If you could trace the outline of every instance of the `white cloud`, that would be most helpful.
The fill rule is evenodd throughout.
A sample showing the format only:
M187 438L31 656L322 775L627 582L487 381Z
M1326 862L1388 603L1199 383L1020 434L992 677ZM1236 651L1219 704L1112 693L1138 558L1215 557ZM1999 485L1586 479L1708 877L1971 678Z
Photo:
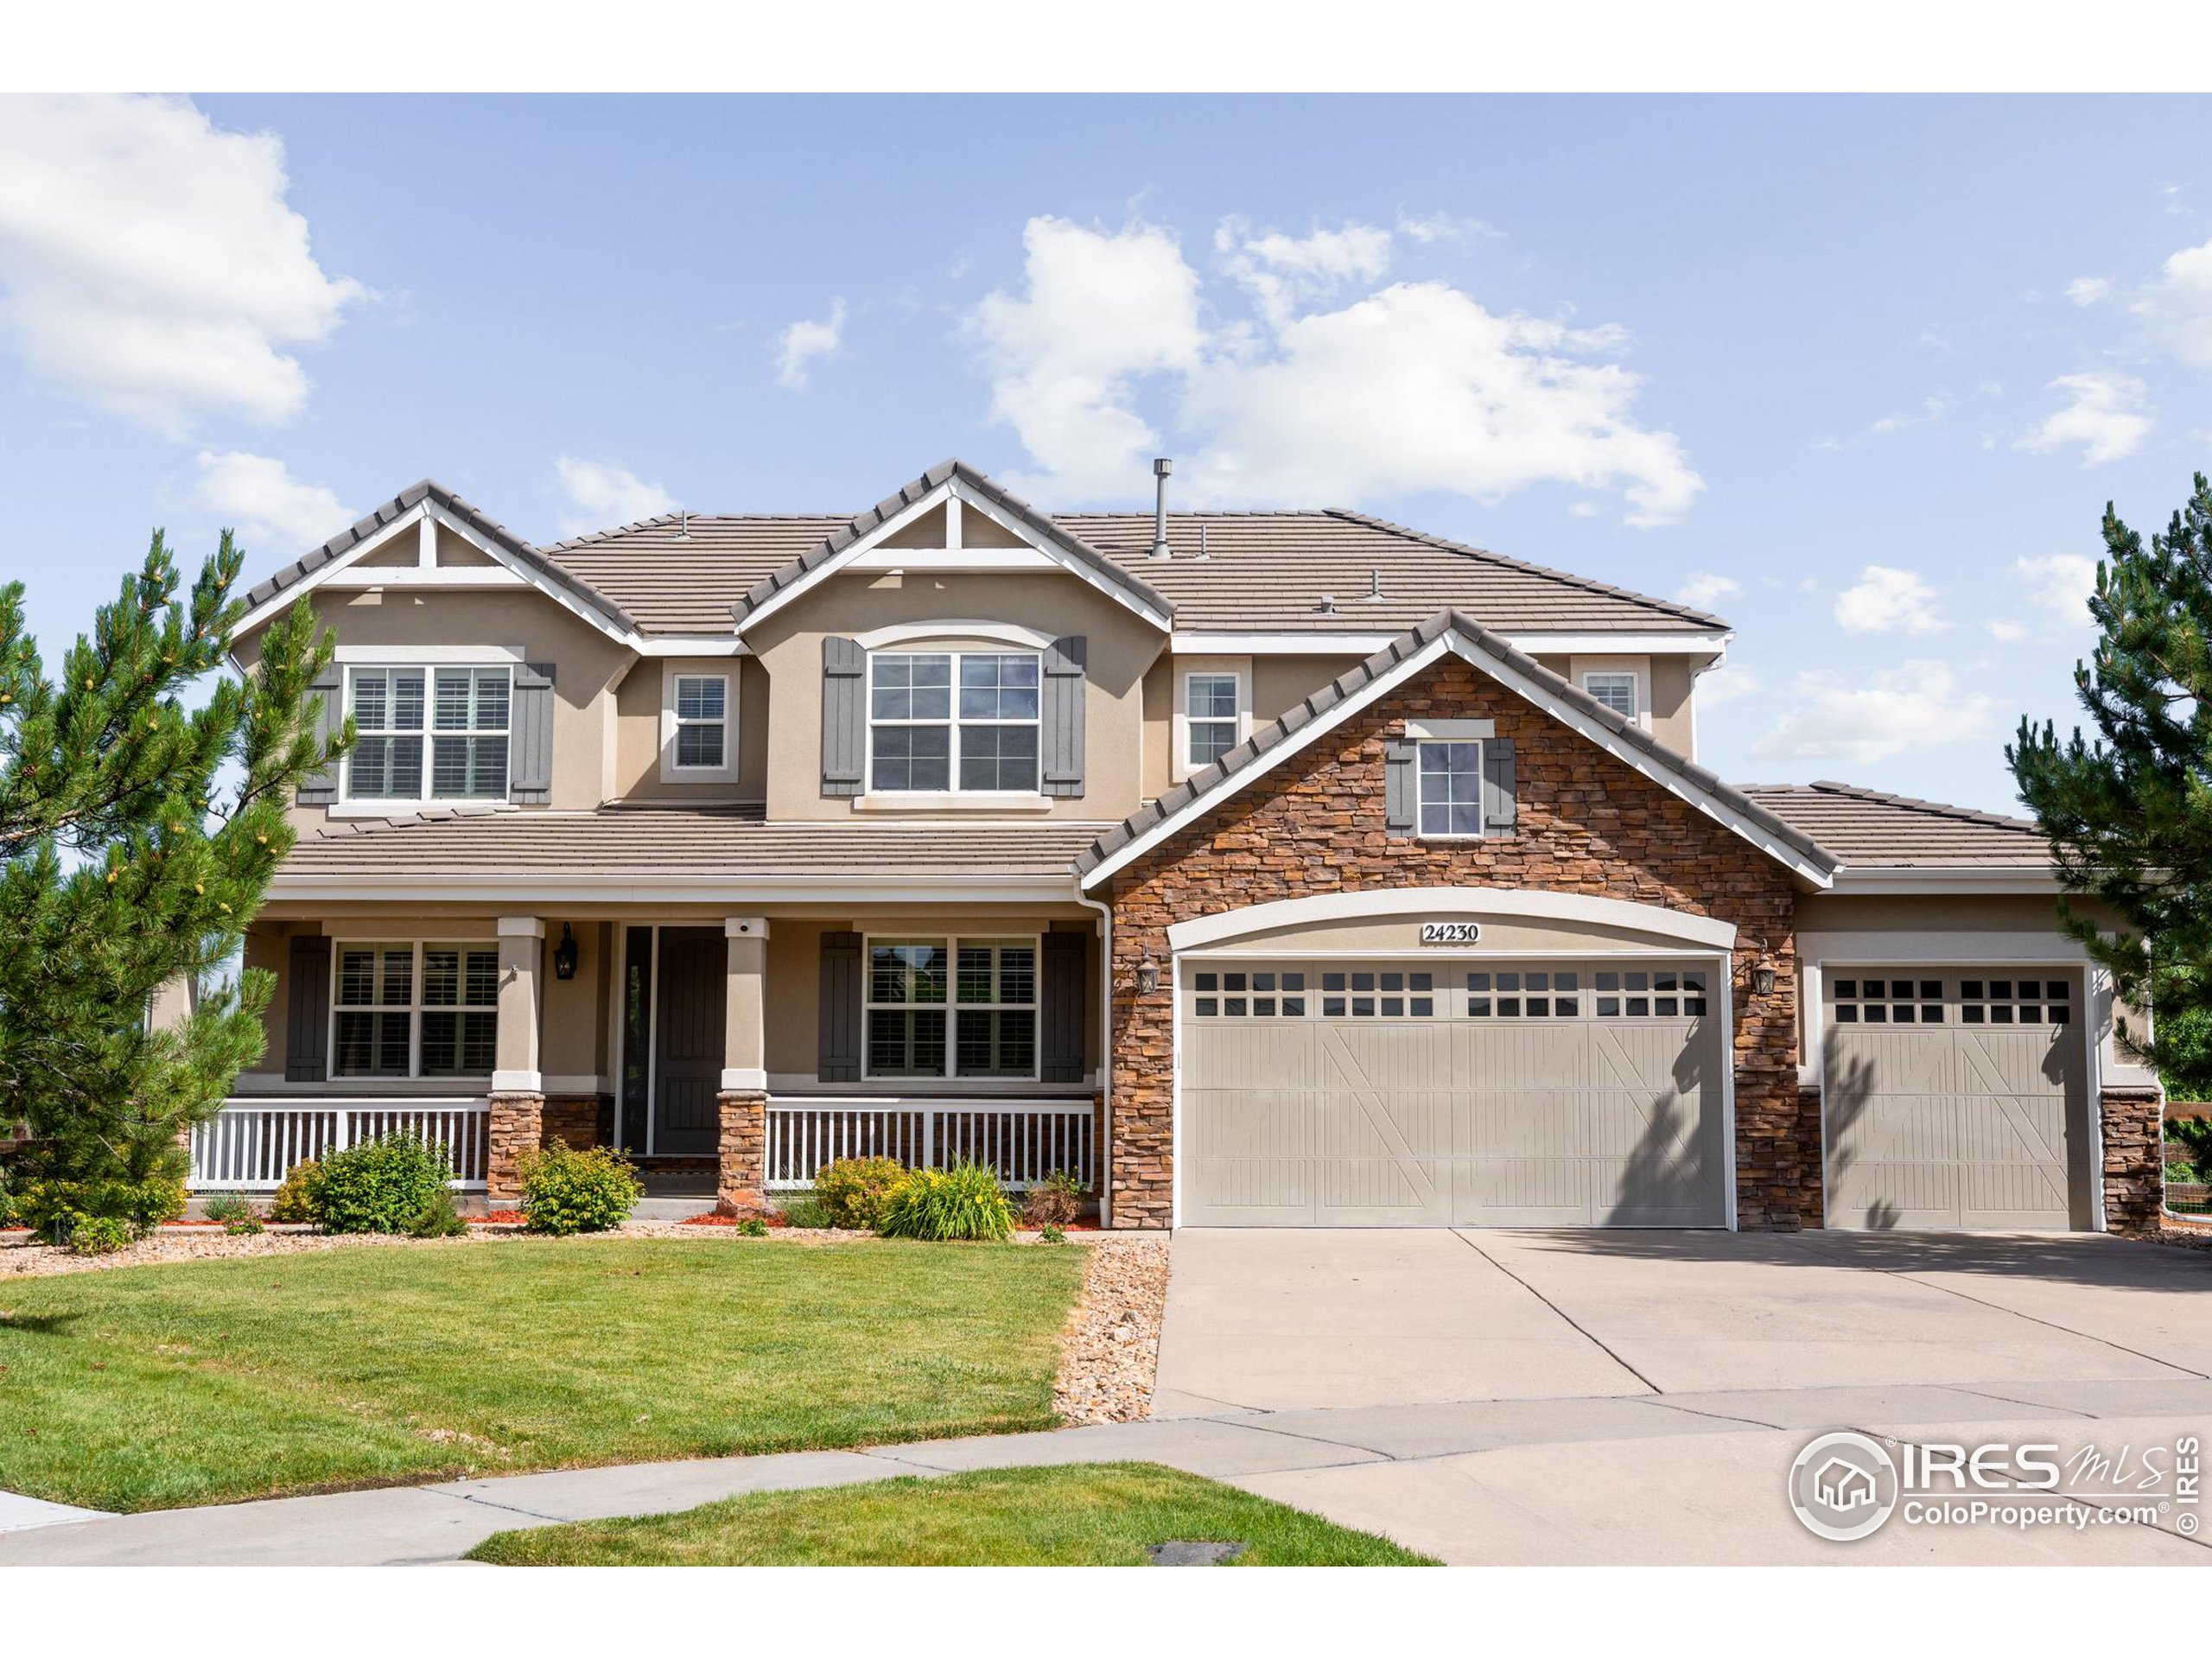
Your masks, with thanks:
M1914 633L1935 632L1948 626L1942 617L1939 594L1916 572L1870 563L1864 567L1859 582L1839 594L1834 606L1834 620L1847 631L1855 632L1898 632Z
M329 488L295 479L281 460L236 451L201 452L196 456L195 497L200 505L237 532L241 544L250 554L268 551L295 553L321 543L355 521L357 515L345 508Z
M1742 593L1741 584L1731 577L1707 572L1694 572L1684 581L1676 595L1682 602L1700 609L1709 609L1721 599Z
M2050 383L2050 389L2065 393L2068 402L2032 430L2017 440L2014 447L2044 453L2071 443L2082 445L2084 467L2126 457L2139 448L2153 425L2145 386L2139 378L2116 372L2095 371L2062 377Z
M1991 636L2000 643L2016 643L2026 638L2028 631L2024 626L2015 620L2008 619L1993 619L1986 625Z
M2097 561L2087 555L2062 553L2016 559L2012 567L2013 589L2057 622L2085 626L2088 620L2087 603L2094 588Z
M1478 218L1458 216L1441 212L1422 216L1411 216L1401 211L1395 221L1396 232L1423 246L1446 243L1468 245L1477 241L1500 238L1504 234Z
M2152 340L2181 361L2196 367L2212 369L2212 240L2199 246L2181 250L2166 258L2158 277L2143 289L2131 307Z
M1796 705L1750 747L1751 758L1763 761L1840 760L1857 765L1872 765L1909 749L1986 739L1995 734L2001 713L1998 698L1963 690L1951 667L1940 662L1911 661L1889 671L1845 676L1825 672L1802 674L1795 682Z
M2110 296L2113 286L2110 279L2101 276L2083 276L2075 278L2068 283L2064 290L2067 297L2078 307L2088 307L2099 303Z
M995 289L974 308L963 327L992 383L991 417L1011 426L1061 499L1094 499L1126 493L1157 447L1156 433L1133 407L1137 375L1190 372L1198 366L1205 342L1199 315L1199 281L1170 232L1139 221L1117 232L1087 228L1060 218L1031 219L1024 231L1026 292L1017 296Z
M1895 412L1877 419L1869 426L1871 435L1884 436L1910 427L1932 423L1946 413L1950 406L1948 398L1939 394L1924 397L1919 410Z
M556 462L569 505L560 521L559 534L567 537L611 528L667 513L674 510L677 501L658 483L644 480L620 465L563 454Z
M1440 283L1396 283L1334 308L1308 308L1327 290L1374 282L1387 267L1379 232L1366 226L1275 240L1229 226L1224 270L1250 296L1254 315L1207 325L1202 282L1168 231L1141 222L1113 232L1041 217L1026 227L1026 292L993 292L968 318L967 334L992 385L992 417L1011 426L1039 467L1019 486L1063 502L1125 497L1141 488L1159 436L1138 409L1139 394L1155 384L1190 447L1179 473L1187 499L1230 504L1325 499L1351 505L1376 495L1438 490L1491 501L1541 481L1623 496L1630 524L1679 518L1704 487L1675 437L1634 418L1641 379L1606 357L1625 345L1622 331L1490 312L1466 292Z
M283 145L274 134L222 131L182 98L15 97L0 105L0 324L35 376L67 395L173 438L187 435L202 416L238 416L268 425L290 421L304 407L309 382L292 348L325 340L365 291L356 282L327 276L310 251L308 222L287 205Z
M1761 690L1764 683L1751 671L1733 665L1725 664L1698 676L1695 687L1695 699L1699 709L1709 711Z
M842 333L849 312L844 298L833 296L827 318L822 321L798 320L778 332L773 340L777 351L777 385L787 390L802 392L808 387L812 365L817 360L836 358L842 350Z
M1215 247L1224 270L1250 294L1256 309L1269 327L1279 327L1291 320L1299 306L1337 293L1349 283L1378 282L1389 270L1395 252L1391 232L1351 221L1334 232L1316 228L1305 238L1294 238L1273 230L1254 236L1244 220L1233 217L1224 220L1215 232Z

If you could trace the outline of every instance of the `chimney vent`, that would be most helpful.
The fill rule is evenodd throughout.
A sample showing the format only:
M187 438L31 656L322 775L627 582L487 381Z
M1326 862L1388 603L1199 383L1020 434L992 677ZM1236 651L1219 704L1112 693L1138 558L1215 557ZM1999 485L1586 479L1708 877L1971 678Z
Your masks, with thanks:
M688 508L679 510L679 538L688 538L689 534L688 523Z
M1383 599L1378 567L1370 567L1370 586L1366 599L1369 602L1376 602Z
M1199 528L1199 543L1198 558L1202 561L1210 559L1210 553L1208 539L1208 526L1202 522Z
M1332 595L1325 594L1321 595L1317 610L1322 613L1333 613L1336 608L1335 601Z
M1154 461L1153 468L1156 481L1155 536L1149 556L1155 559L1167 559L1173 556L1167 538L1166 521L1168 480L1173 469L1172 458L1161 457Z

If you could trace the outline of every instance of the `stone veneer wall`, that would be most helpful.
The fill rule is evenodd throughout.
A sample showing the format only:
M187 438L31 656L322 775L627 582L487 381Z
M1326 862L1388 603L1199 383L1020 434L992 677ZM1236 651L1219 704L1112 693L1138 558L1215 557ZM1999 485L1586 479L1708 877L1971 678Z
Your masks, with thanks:
M1463 662L1446 658L1111 878L1115 909L1111 1196L1116 1226L1160 1228L1171 1224L1173 1164L1171 924L1247 906L1325 893L1450 885L1538 889L1624 899L1731 921L1739 929L1734 976L1738 1223L1745 1229L1794 1230L1802 1224L1808 1176L1818 1182L1818 1114L1808 1140L1797 1077L1794 891L1786 870L1746 842ZM1490 717L1516 744L1517 832L1478 842L1426 842L1385 834L1383 744L1410 718ZM1135 970L1147 954L1163 969L1160 989L1138 996ZM1764 998L1751 991L1750 969L1760 963L1777 970L1776 989Z
M759 1090L723 1090L717 1096L720 1111L718 1211L725 1214L748 1216L762 1214L766 1206L766 1092Z
M546 1098L543 1110L542 1144L548 1145L559 1141L575 1150L584 1150L602 1144L602 1096L594 1094L584 1096L552 1096Z
M546 1097L537 1093L493 1093L489 1097L487 1198L512 1199L521 1195L521 1159L544 1144Z
M1800 1225L1806 1229L1824 1229L1824 1149L1822 1142L1821 1095L1819 1084L1801 1084L1799 1088L1798 1139L1797 1151L1800 1173L1798 1193Z
M2155 1086L2107 1087L2101 1093L2102 1158L2101 1177L2107 1231L2125 1236L2156 1234L2164 1208L2163 1128L2164 1105L2161 1093Z

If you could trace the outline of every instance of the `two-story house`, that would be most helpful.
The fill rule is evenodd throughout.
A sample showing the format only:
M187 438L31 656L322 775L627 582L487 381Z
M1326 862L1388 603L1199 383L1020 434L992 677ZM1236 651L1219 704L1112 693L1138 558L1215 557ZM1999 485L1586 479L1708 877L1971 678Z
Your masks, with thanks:
M194 1147L199 1185L270 1186L291 1160L343 1136L404 1123L446 1138L467 1185L511 1196L519 1154L553 1138L628 1148L659 1185L753 1206L843 1153L993 1161L1014 1181L1067 1167L1096 1185L1108 1224L2128 1228L2158 1208L2156 1083L2114 1049L2111 988L2054 925L2052 875L2031 825L1840 785L1732 788L1696 763L1696 684L1730 639L1719 618L1342 511L1173 514L1159 513L1045 515L960 463L944 464L855 518L676 514L538 549L435 484L420 484L253 591L236 654L302 595L338 637L325 714L359 727L352 755L299 794L299 831L246 952L278 978L265 1059Z

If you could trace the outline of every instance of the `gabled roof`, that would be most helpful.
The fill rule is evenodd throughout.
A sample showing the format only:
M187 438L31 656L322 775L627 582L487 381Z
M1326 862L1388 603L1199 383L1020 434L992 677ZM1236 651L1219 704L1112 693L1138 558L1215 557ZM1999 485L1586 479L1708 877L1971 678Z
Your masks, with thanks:
M1070 533L1042 512L1008 493L980 471L954 458L934 467L830 534L819 543L758 581L729 607L741 632L763 608L835 569L846 556L910 509L955 482L990 503L1036 537L1048 550L1090 573L1096 582L1165 626L1174 608L1170 601L1141 578Z
M1745 785L1742 793L1805 832L1840 858L1847 868L2007 869L2047 871L2050 863L2048 842L2032 821L1908 798L1824 779L1808 785Z
M346 556L369 543L428 501L454 517L524 567L524 574L565 594L625 632L636 631L630 617L614 601L435 480L423 480L404 490L345 531L249 590L245 596L250 616L288 589L313 580Z
M1151 848L1446 653L1459 656L1744 837L1815 885L1827 886L1838 862L1818 842L1541 665L1470 617L1446 610L1411 630L1108 832L1076 861L1083 886L1092 886Z

